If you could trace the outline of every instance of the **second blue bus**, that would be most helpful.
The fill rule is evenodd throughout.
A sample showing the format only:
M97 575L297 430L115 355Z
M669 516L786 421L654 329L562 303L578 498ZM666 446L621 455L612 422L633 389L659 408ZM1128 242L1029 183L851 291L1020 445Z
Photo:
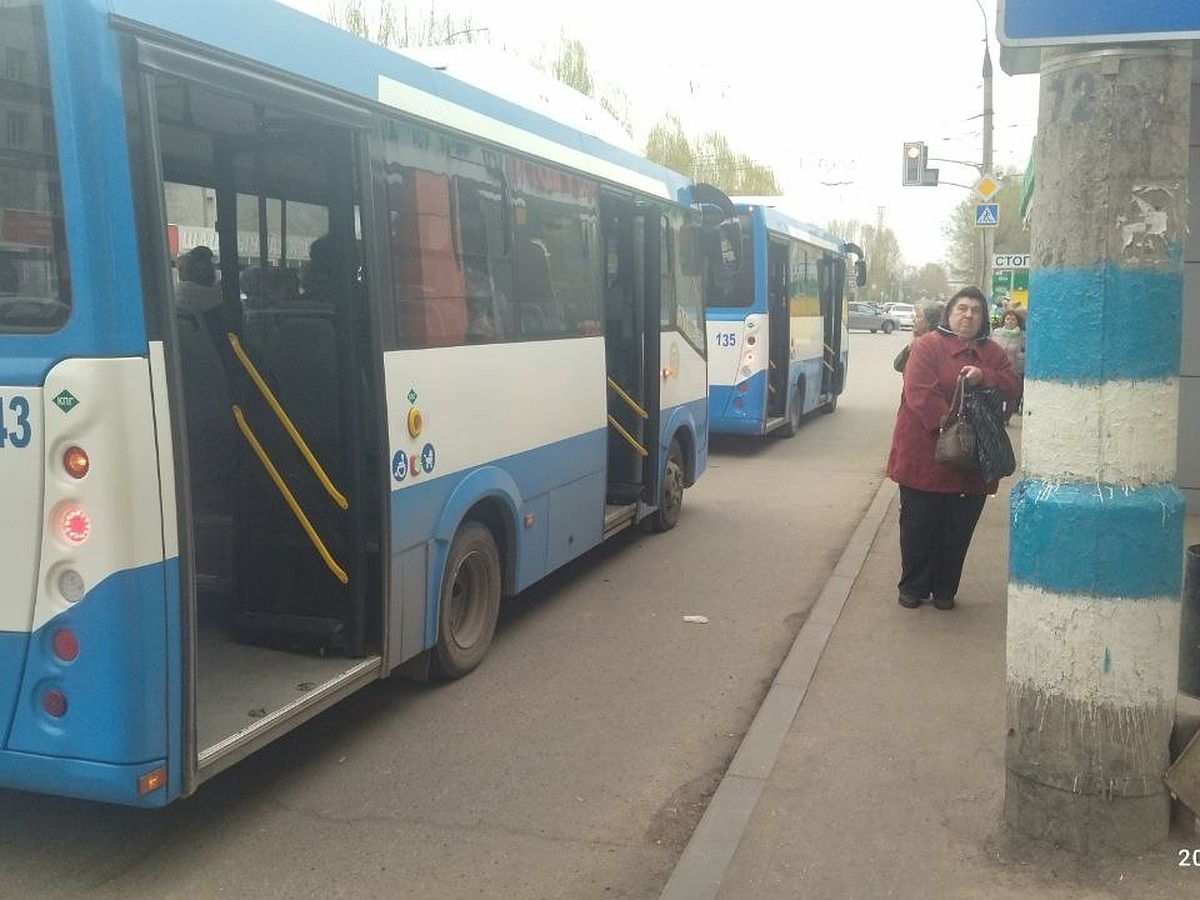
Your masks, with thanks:
M707 299L710 430L715 433L762 435L777 431L786 437L794 436L805 416L818 410L833 412L846 382L848 359L847 305L855 286L866 284L866 263L861 248L787 214L767 203L734 198L743 241L740 268L715 279Z

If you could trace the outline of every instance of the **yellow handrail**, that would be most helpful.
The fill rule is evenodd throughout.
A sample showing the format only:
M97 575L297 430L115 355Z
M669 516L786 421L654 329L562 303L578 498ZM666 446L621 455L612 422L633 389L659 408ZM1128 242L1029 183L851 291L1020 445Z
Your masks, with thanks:
M232 413L242 434L252 448L294 515L328 568L343 585L348 583L348 574L334 559L306 516L288 487L249 426L239 405L233 404Z
M344 495L335 487L262 377L242 347L238 335L229 332L228 339L235 355L283 426L317 478L328 494L342 510L348 509L348 502Z
M607 383L619 397L625 401L642 419L648 419L649 415L641 406L609 376Z
M648 457L648 450L639 443L636 438L625 429L613 416L609 415L608 420L609 424L643 457Z

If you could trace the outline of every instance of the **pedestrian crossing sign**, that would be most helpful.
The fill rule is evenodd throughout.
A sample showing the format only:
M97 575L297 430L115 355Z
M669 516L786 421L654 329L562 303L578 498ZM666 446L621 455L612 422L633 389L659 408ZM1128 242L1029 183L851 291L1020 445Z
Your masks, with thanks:
M999 204L991 203L986 203L982 204L977 204L975 208L975 223L976 227L995 227L998 225L999 211Z

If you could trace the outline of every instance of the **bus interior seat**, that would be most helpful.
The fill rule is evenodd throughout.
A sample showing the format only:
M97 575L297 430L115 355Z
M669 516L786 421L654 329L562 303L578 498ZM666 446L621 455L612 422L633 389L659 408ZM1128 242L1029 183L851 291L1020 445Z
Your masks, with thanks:
M250 460L241 497L246 558L239 573L242 583L240 628L251 641L273 643L285 638L287 631L306 617L312 622L335 618L345 591L326 567L284 499L256 460ZM244 336L249 356L322 468L337 487L344 490L347 465L341 428L337 330L335 312L332 305L300 299L247 311ZM343 557L344 518L260 393L246 380L246 410L252 428L307 518L335 558Z

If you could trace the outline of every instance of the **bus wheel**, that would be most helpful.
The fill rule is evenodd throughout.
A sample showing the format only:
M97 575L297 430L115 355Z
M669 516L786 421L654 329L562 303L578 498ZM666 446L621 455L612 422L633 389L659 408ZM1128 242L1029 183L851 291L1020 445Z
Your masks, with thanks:
M499 612L502 573L499 553L490 530L479 522L468 522L460 528L451 545L440 592L438 637L431 659L435 673L445 679L461 678L477 667L486 654L493 637Z
M669 531L677 524L682 509L685 473L682 451L677 440L673 439L670 446L663 477L661 502L658 509L649 518L649 530L658 533Z
M797 384L795 400L787 422L782 429L781 433L784 438L792 438L797 434L802 424L805 389L805 383L802 378Z

